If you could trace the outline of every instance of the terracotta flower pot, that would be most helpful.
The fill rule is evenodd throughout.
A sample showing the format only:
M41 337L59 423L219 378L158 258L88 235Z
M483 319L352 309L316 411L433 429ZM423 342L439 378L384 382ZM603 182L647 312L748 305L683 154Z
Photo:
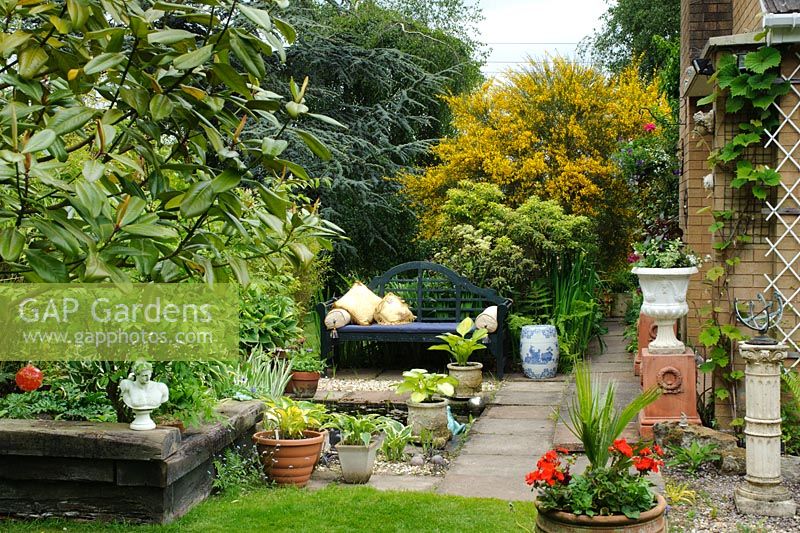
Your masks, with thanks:
M481 391L482 385L482 372L483 364L476 362L470 362L465 366L461 366L456 363L449 363L447 366L449 375L460 382L455 386L455 392L454 397L459 398L470 398L475 396Z
M418 439L426 432L432 437L434 445L438 447L444 445L449 439L451 435L450 431L447 425L447 413L446 408L449 402L445 399L430 402L418 403L407 400L408 414L407 424L411 427L413 436Z
M666 499L658 493L656 505L651 509L640 514L638 519L629 519L623 515L601 516L589 517L585 515L576 515L571 513L555 511L539 511L536 521L536 531L546 533L584 533L602 531L621 533L667 533L665 515Z
M294 485L301 487L306 485L319 458L323 443L323 434L317 431L305 430L305 439L276 439L273 432L262 431L254 434L253 437L266 477L280 485Z
M317 390L320 377L320 372L311 372L293 371L291 379L287 385L288 392L293 393L296 397L305 398L313 398Z

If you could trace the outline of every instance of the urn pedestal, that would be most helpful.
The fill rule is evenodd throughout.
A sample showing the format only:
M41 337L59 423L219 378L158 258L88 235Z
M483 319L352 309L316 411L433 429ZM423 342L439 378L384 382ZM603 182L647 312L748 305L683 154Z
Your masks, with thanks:
M660 422L675 421L680 421L685 413L686 420L691 424L701 424L696 405L696 365L694 352L690 349L686 349L680 354L660 355L650 354L649 349L645 348L642 352L642 365L641 369L642 387L645 391L654 386L660 387L662 391L661 397L641 411L639 415L639 432L642 438L649 440L653 438L653 425Z

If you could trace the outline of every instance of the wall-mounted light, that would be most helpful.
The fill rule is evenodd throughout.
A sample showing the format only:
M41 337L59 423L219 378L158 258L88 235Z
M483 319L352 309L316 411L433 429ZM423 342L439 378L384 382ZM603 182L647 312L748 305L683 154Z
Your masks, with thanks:
M715 70L713 64L711 60L707 58L696 58L692 60L692 65L695 71L698 75L710 76L714 74Z
M739 71L743 71L746 70L745 59L747 53L742 52L744 53L738 53L736 54L737 64Z

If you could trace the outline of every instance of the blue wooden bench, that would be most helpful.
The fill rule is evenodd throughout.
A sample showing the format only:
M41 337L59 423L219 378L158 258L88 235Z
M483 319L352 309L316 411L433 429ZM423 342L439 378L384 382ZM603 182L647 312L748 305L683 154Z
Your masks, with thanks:
M367 286L382 298L387 292L392 292L403 298L417 317L414 323L395 325L384 325L374 324L366 326L351 324L338 328L334 338L324 325L324 318L333 305L334 299L317 305L321 335L322 358L329 359L332 352L338 360L337 348L342 342L357 341L438 343L436 336L446 332L455 332L457 324L466 316L476 318L486 307L497 305L498 329L486 337L487 347L495 359L497 376L502 378L504 374L505 359L504 354L504 326L512 301L499 295L491 289L477 287L464 277L439 264L423 261L413 261L396 266L371 281Z

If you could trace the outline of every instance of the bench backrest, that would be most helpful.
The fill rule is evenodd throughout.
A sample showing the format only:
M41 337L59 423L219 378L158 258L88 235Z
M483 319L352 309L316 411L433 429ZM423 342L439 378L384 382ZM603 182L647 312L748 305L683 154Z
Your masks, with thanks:
M487 307L493 305L503 305L507 300L497 294L494 290L477 287L468 280L443 265L425 261L413 261L396 266L369 282L369 287L377 294L383 296L388 292L392 292L404 299L417 317L416 321L423 322L461 321L466 315L475 318Z

